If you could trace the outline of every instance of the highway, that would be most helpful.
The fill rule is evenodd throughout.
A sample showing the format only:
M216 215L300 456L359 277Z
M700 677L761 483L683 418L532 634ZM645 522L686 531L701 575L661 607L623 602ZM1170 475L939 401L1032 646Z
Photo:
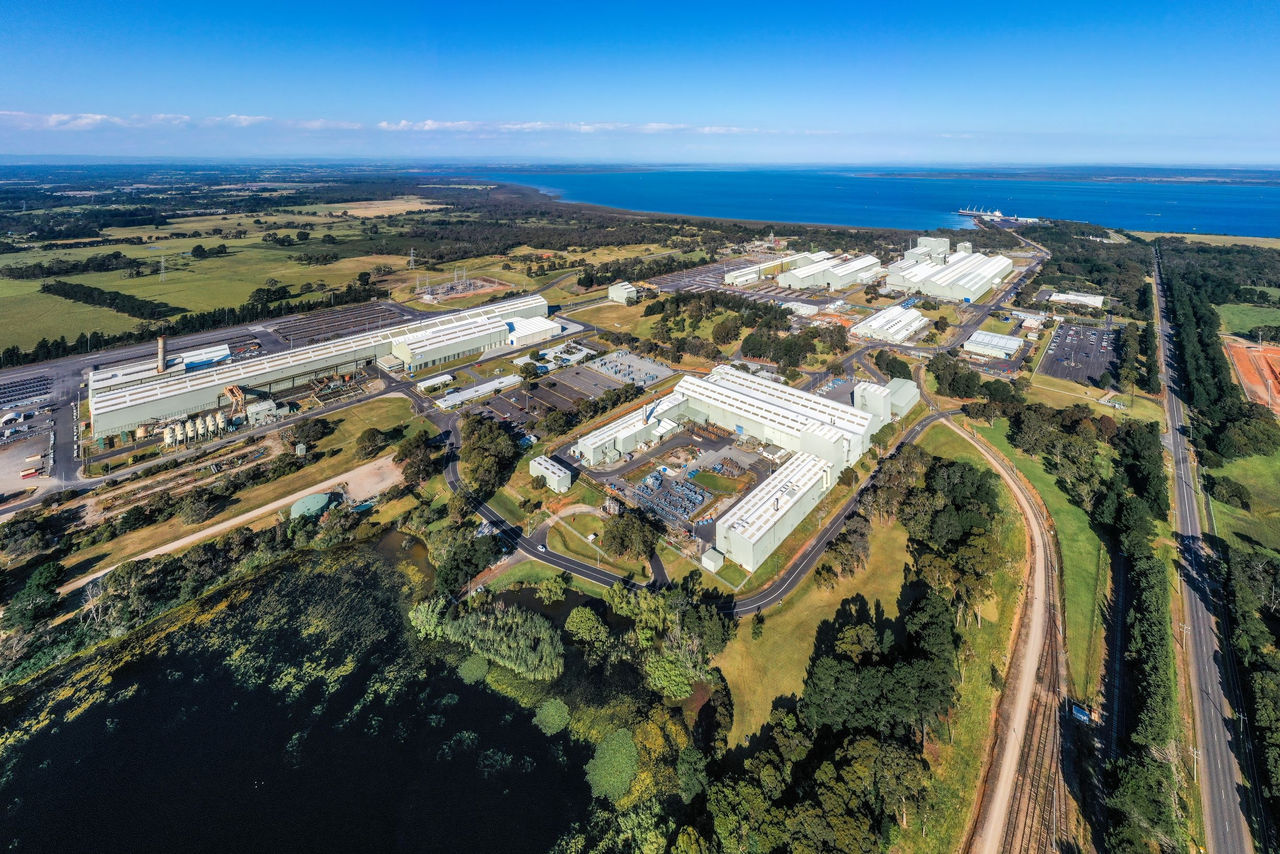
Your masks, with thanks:
M1167 390L1165 405L1170 430L1165 439L1174 464L1175 533L1182 553L1179 570L1184 611L1182 617L1195 719L1195 742L1198 783L1203 810L1207 851L1211 854L1233 854L1255 850L1248 815L1253 812L1252 791L1245 787L1236 751L1239 722L1235 710L1237 694L1233 660L1220 644L1218 617L1220 589L1208 566L1201 528L1197 479L1186 430L1187 420L1179 369L1174 354L1176 344L1158 252L1154 269L1162 360L1162 384Z

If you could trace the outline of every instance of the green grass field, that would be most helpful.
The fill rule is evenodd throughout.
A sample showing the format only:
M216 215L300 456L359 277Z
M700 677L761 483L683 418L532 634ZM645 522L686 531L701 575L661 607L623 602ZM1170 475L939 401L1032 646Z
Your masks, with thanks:
M1280 308L1276 307L1230 303L1216 306L1221 322L1221 329L1226 332L1247 337L1250 330L1256 326L1280 326Z
M1013 448L1007 438L1008 420L998 418L994 427L974 423L978 433L1010 459L1042 498L1052 518L1062 552L1062 581L1064 620L1072 691L1076 697L1088 701L1096 699L1099 691L1105 642L1103 612L1109 596L1110 576L1109 556L1101 541L1091 528L1086 512L1072 504L1040 462Z
M518 563L509 568L487 586L490 591L497 592L507 589L518 583L528 585L535 585L554 576L561 575L561 571L541 561L530 559ZM602 586L575 576L569 576L569 588L590 596L599 597L604 591Z
M692 478L694 482L713 492L721 494L735 494L741 491L749 485L751 479L746 475L736 478L727 477L708 471L701 471Z
M1227 477L1244 485L1251 492L1250 511L1231 507L1217 501L1212 501L1214 519L1218 532L1230 546L1251 549L1261 546L1280 552L1280 451L1268 456L1256 456L1235 460L1220 468L1210 471L1214 475Z
M590 563L598 563L600 567L645 580L649 576L647 560L643 561L630 557L610 554L600 546L600 535L603 529L603 521L597 517L583 513L569 516L553 525L547 534L547 547L552 551ZM584 540L592 534L596 534L597 538L593 544Z
M1039 402L1059 409L1081 403L1087 404L1094 413L1100 415L1106 414L1119 421L1129 418L1164 423L1164 409L1158 401L1140 392L1132 394L1125 393L1115 396L1126 408L1120 409L1099 402L1105 393L1096 388L1082 385L1072 381L1037 373L1032 378L1032 385L1025 395L1029 402Z

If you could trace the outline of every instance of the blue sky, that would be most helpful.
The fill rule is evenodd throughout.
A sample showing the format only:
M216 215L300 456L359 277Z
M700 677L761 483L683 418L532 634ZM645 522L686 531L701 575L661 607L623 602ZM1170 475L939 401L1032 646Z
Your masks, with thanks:
M753 4L520 3L142 2L53 2L4 4L0 56L0 154L462 157L512 161L999 164L1052 163L1278 164L1280 153L1280 4L1266 0L1211 4L1178 2Z

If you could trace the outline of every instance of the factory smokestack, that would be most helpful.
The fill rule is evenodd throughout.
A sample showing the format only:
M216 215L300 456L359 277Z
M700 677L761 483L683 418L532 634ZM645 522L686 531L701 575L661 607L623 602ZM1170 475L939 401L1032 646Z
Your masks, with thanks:
M157 374L165 372L167 360L166 345L166 336L162 335L157 338Z

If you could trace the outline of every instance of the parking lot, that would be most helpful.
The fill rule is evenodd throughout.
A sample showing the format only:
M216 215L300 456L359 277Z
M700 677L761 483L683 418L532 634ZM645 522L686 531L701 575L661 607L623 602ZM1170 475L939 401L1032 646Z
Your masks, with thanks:
M553 409L574 410L581 399L597 397L609 390L620 387L623 383L613 378L573 365L538 380L535 388L527 392L520 388L513 388L491 398L486 405L496 415L503 420L522 425L531 419L543 417Z
M7 382L0 384L0 410L6 410L18 407L39 404L47 401L52 389L52 378L46 375Z
M1057 327L1039 366L1039 372L1048 376L1069 380L1088 385L1096 385L1103 372L1113 371L1116 334L1109 324L1104 328L1064 324Z
M647 280L649 284L662 292L675 292L698 286L722 286L725 274L751 266L758 262L749 258L737 258L653 277Z

